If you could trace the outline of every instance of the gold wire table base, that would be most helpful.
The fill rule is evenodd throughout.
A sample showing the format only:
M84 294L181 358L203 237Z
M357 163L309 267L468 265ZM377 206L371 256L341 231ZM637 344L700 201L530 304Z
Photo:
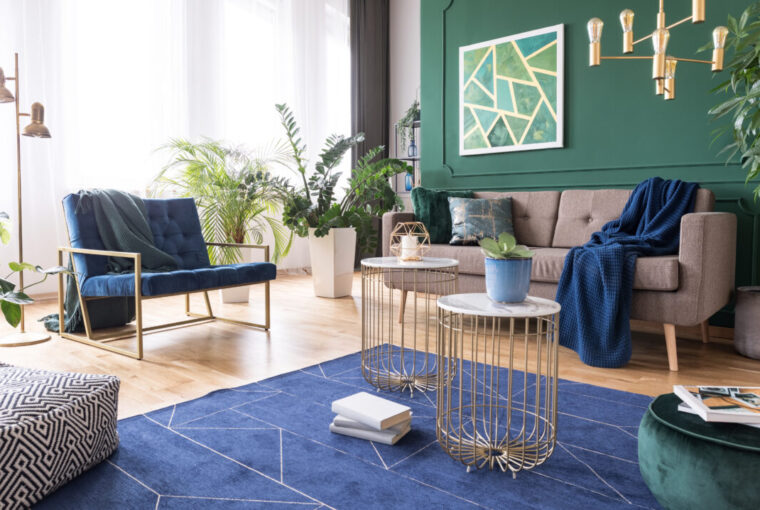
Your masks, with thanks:
M440 445L449 456L467 466L467 470L485 468L511 472L514 478L519 470L535 468L547 460L553 452L556 442L557 405L558 335L559 305L553 301L529 297L523 304L501 304L490 301L484 293L446 296L438 300L437 323L437 353L440 364L453 368L449 378L439 378L436 411L436 432Z
M396 257L382 257L362 260L362 356L361 365L363 378L379 390L394 391L408 391L413 395L415 391L432 391L437 388L439 377L439 367L435 353L435 301L438 296L452 294L457 291L458 271L458 261L451 259L425 258L418 262L399 262ZM445 379L451 375L450 370L441 374Z

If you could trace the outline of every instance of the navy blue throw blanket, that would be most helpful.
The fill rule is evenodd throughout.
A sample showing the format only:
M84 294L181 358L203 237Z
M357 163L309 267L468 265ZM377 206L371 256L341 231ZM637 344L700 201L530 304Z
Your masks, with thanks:
M625 365L631 357L631 344L629 320L636 260L640 256L657 256L677 253L680 239L680 221L682 216L693 211L698 184L658 178L651 178L637 185L618 219L608 222L583 246L572 248L566 257L563 272L559 282L556 299L562 306L560 325L560 344L577 352L584 363L595 367L615 368Z

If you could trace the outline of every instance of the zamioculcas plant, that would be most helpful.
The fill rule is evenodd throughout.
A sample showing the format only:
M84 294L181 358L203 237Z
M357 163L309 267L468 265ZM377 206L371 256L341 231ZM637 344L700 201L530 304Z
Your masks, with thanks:
M514 236L506 232L499 234L498 240L487 238L482 239L479 243L483 254L487 257L494 259L517 259L532 258L534 253L523 245L518 245Z
M21 305L26 305L35 302L26 293L16 290L16 285L8 280L15 274L24 271L29 271L44 275L36 282L25 286L25 291L32 287L45 281L49 275L61 273L68 273L66 268L59 266L44 269L40 266L36 266L28 263L10 262L9 267L12 271L4 278L0 277L0 309L7 322L14 328L19 324L21 317ZM7 228L8 215L4 212L0 212L0 244L7 244L10 240L10 234Z

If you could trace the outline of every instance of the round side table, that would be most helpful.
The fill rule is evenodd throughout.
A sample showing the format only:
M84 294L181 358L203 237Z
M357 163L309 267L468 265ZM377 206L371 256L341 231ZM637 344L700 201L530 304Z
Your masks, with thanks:
M458 294L438 298L437 352L440 365L456 372L449 383L440 378L437 398L436 431L440 444L450 456L466 465L468 469L486 467L516 474L520 470L533 468L543 463L552 453L556 443L559 304L551 300L528 296L524 302L511 304L494 302L485 294Z
M452 259L424 257L421 261L401 262L394 256L362 259L362 374L367 381L379 389L391 391L424 391L436 389L439 372L434 352L435 312L437 296L452 294L457 291L458 273L458 260Z

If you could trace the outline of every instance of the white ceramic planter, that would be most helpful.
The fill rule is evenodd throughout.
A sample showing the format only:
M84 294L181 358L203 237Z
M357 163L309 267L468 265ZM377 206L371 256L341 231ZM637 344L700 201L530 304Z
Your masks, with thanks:
M309 232L309 242L313 284L315 295L319 297L337 298L351 295L353 278L356 243L356 231L352 228L332 228L327 236L321 237L316 237L312 228Z
M249 294L250 286L243 286L241 287L236 287L219 290L220 296L222 303L247 303L249 300ZM240 255L241 253L240 263L247 263L252 261L253 256L252 249L240 249Z

